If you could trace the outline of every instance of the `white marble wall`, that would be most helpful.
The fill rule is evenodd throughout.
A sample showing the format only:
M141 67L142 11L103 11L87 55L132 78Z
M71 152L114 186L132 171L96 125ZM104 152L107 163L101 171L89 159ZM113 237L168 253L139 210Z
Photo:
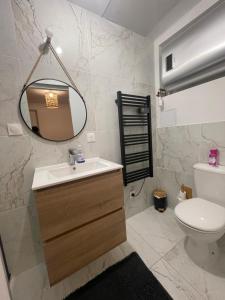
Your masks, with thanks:
M200 162L207 162L209 149L214 147L219 149L220 157L220 164L225 166L225 122L221 122L217 123L213 123L182 126L163 128L157 129L157 174L160 186L168 192L168 200L169 206L174 207L177 203L176 197L182 183L192 187L194 195L196 195L193 174L193 164Z
M120 153L117 108L114 101L118 90L138 94L154 94L152 86L153 78L153 65L152 44L149 40L80 8L64 0L0 0L0 146L1 163L0 174L0 231L2 236L7 258L11 272L16 275L40 263L43 258L41 250L36 212L31 187L34 168L40 166L61 162L67 160L67 149L79 142L83 145L87 157L98 155L114 161L120 161ZM54 46L60 46L63 51L61 57L86 100L88 111L88 120L86 128L80 136L68 142L58 143L45 141L33 135L23 126L24 135L16 137L8 137L6 127L7 123L14 122L22 122L18 112L19 93L32 66L38 55L38 47L45 39L45 28L52 30L54 34ZM140 187L140 182L129 186L125 192L126 212L129 217L150 205L150 194L155 184L154 179L149 179L141 195L133 200L129 200L129 189ZM43 59L31 80L50 77L63 80L67 80L50 54ZM86 131L95 131L97 142L93 144L87 144L86 137ZM153 103L153 119L155 124L155 107Z

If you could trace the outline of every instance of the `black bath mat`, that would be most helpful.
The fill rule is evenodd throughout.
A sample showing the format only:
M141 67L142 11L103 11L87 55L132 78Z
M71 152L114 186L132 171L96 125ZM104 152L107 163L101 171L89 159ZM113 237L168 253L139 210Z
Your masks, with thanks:
M170 300L172 299L167 292L145 265L137 253L134 252L123 260L109 268L98 276L76 291L67 297L65 300Z

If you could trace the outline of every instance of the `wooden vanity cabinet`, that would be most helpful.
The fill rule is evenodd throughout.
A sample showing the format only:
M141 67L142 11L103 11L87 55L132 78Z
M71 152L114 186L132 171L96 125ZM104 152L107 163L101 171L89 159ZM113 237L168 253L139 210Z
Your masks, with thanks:
M40 228L46 262L50 284L52 285L63 279L118 245L126 240L126 233L124 208L122 175L121 170L114 171L46 188L35 191L37 207L39 218Z

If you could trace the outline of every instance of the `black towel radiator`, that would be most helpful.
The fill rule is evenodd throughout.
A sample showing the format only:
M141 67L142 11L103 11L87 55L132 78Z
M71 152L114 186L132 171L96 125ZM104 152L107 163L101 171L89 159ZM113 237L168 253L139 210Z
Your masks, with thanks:
M141 96L125 94L118 90L116 102L118 106L119 124L120 134L121 156L123 166L123 178L125 187L129 183L148 177L153 177L153 166L152 143L151 109L151 100L150 96ZM138 145L145 145L146 143L148 147L145 151L131 152L127 153L127 148ZM140 169L129 171L127 170L129 165L144 162L146 162L147 160L148 166ZM126 128L131 127L136 128L135 134L130 132L128 133L126 132ZM141 133L137 133L138 129L142 131ZM144 127L146 128L144 134L143 131Z

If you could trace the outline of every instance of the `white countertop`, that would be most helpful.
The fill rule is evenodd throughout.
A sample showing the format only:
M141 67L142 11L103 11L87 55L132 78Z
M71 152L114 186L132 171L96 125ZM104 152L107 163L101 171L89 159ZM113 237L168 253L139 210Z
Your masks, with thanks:
M35 169L32 187L32 190L37 190L56 185L88 177L97 175L115 170L122 169L123 167L122 165L96 157L92 158L86 159L84 163L78 163L74 166L69 165L68 163L64 163L36 168ZM73 168L76 167L76 169Z

